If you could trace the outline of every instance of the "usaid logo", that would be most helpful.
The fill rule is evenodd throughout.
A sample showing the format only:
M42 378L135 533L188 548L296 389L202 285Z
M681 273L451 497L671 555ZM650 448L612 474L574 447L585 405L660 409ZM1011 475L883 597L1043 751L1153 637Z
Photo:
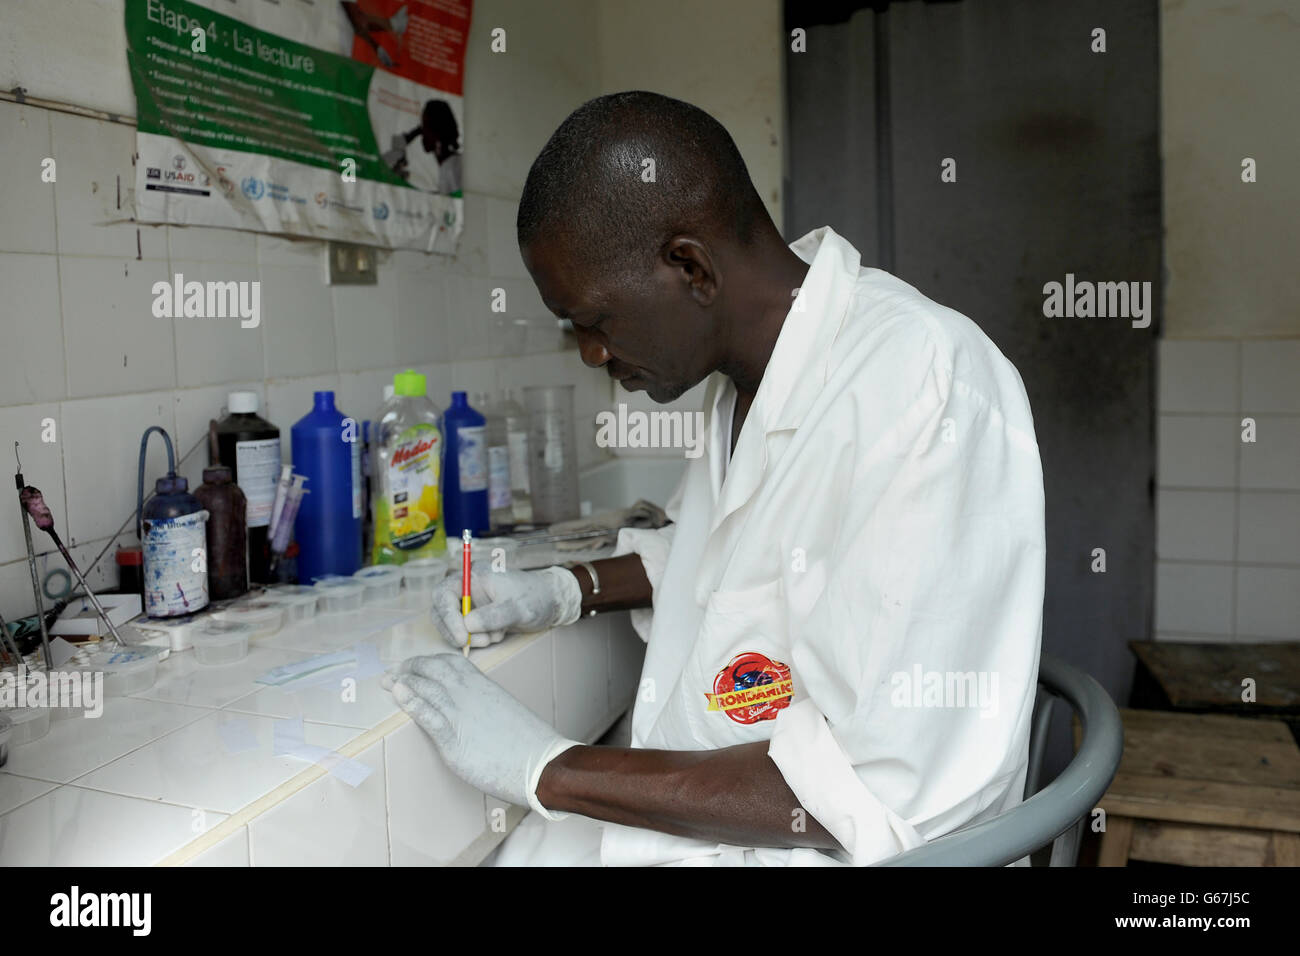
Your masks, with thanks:
M381 221L387 219L389 215L389 208L386 203L381 202L374 206L372 210L374 218Z
M265 187L261 180L254 177L246 177L241 182L241 190L246 197L253 200L257 200L262 198L265 192Z
M175 170L179 172L185 168L185 158L181 155L175 155L173 158L172 165Z

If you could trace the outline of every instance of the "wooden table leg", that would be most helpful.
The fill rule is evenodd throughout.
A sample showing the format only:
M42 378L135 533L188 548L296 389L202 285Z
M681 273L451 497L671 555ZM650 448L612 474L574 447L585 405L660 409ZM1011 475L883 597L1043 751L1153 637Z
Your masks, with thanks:
M1133 837L1133 819L1108 814L1106 820L1106 828L1102 836L1097 865L1101 867L1115 866L1120 867L1126 866Z

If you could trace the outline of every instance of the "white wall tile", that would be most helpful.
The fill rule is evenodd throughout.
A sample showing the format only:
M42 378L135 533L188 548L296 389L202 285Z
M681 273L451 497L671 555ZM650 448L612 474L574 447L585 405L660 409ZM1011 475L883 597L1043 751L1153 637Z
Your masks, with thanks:
M260 380L263 376L263 338L267 331L269 313L263 284L259 300L260 326L245 327L241 316L214 317L174 316L172 320L176 344L177 382L180 389L233 381ZM258 282L258 272L253 265L224 262L172 259L169 276L173 285L177 274L182 276L182 287L191 282ZM236 301L234 311L238 313L239 305Z
M1300 413L1300 339L1285 340L1251 341L1242 343L1243 363L1243 391L1242 406L1243 414L1252 415L1263 413Z
M1237 570L1237 596L1236 629L1239 635L1290 640L1300 640L1300 568L1279 568L1241 567Z
M172 393L168 391L65 402L61 407L64 465L67 487L67 525L78 540L104 539L113 534L127 514L136 508L138 455L141 436L152 424L165 428L176 446ZM150 437L145 476L146 494L153 489L156 479L166 474L167 459L163 440L155 434ZM177 460L186 449L175 447Z
M41 178L43 159L53 158L48 112L44 110L0 101L0 140L3 144L7 173L0 181L0 222L5 225L0 231L0 252L54 253L56 249L55 236L55 183L44 182ZM55 176L62 171L56 162ZM12 289L12 285L5 283L3 288Z
M174 438L179 459L208 434L209 420L223 418L229 393L236 391L252 391L263 397L264 387L259 375L256 381L235 381L198 388L184 388L176 390L173 395L175 422ZM202 482L202 471L208 464L208 449L201 446L178 468L178 472L188 479L191 490Z
M1238 560L1247 562L1300 564L1300 494L1242 491L1239 500Z
M58 261L55 255L18 254L0 254L0 289L4 290L0 313L6 333L6 345L0 352L0 405L12 405L64 398L66 393L62 320L59 296ZM10 232L7 222L1 233Z
M550 725L556 726L553 674L554 670L553 645L556 635L552 632L548 632L525 646L504 661L492 668L488 676Z
M333 302L331 292L318 267L306 265L263 264L260 270L262 285L262 333L265 346L265 369L267 377L285 378L312 375L335 371L338 364L334 338Z
M315 239L298 239L257 233L255 237L257 253L257 260L260 266L279 265L312 266L319 270L320 276L325 277L327 273L327 262L326 257L327 241Z
M495 200L491 197L468 193L465 198L463 228L456 254L451 257L440 256L451 269L465 275L484 276L490 273L489 262L489 204ZM428 255L420 252L415 255Z
M165 260L167 256L167 227L132 223L135 177L134 155L136 130L131 126L59 112L50 112L53 152L59 168L55 192L58 250L62 255L88 255Z
M80 541L74 546L68 546L73 559L93 590L98 594L118 586L118 573L114 555L117 545L137 544L132 523L122 535L115 539L105 537L87 541ZM51 554L49 560L49 567L67 568L66 563L60 554ZM124 513L118 516L118 526L129 517ZM73 590L78 587L75 578L68 583ZM92 564L102 551L103 557L98 564ZM56 579L51 589L57 593L58 583ZM56 527L60 524L56 514ZM108 548L104 546L114 541Z
M251 860L257 866L385 866L389 864L384 756L382 740L361 752L354 759L371 768L372 772L359 786L354 787L328 773L256 817L248 824Z
M441 412L450 405L450 392L460 386L455 383L459 382L457 371L458 363L441 362L439 363L425 363L408 367L426 376L426 384L427 394Z
M219 262L253 266L258 262L255 232L207 227L170 225L168 229L168 253L171 260L195 260L206 263Z
M471 393L486 390L494 390L498 385L500 369L496 362L488 359L458 361L453 366L448 394L444 395L439 404L445 409L450 402L449 391L454 390L463 390Z
M516 224L519 204L517 199L507 200L494 197L486 197L485 202L488 232L488 270L490 275L511 278L531 280L522 260L518 246Z
M1176 416L1163 414L1159 417L1157 441L1157 475L1161 487L1233 488L1236 483L1237 446L1240 442L1240 421L1230 416Z
M1160 489L1157 500L1157 556L1163 559L1188 560L1231 561L1235 559L1234 548L1234 492L1175 491Z
M0 455L4 456L6 478L12 474L15 441L20 442L20 453L25 481L41 490L55 517L56 525L62 535L67 531L67 504L64 492L63 449L67 440L58 405L42 404L7 407L0 407ZM7 480L0 513L0 564L27 557L20 513L14 498L13 485ZM43 442L44 422L53 418L55 443ZM36 543L41 551L51 544L44 534L33 527L33 534L46 539ZM7 607L0 603L0 611L8 613Z
M588 742L605 729L600 723L609 714L609 625L607 615L599 615L593 618L582 618L573 625L553 634L554 652L555 726L560 733L572 739Z
M1207 341L1162 339L1158 341L1159 373L1158 409L1162 412L1205 412L1233 413L1238 411L1240 343L1233 341Z
M24 559L0 565L0 612L11 625L23 618L36 613L36 602L31 583L29 567L25 557L25 547L20 533L17 546L24 549ZM38 576L41 580L48 569L54 567L57 556L52 554L43 558L38 558L37 564ZM42 598L44 605L48 611L50 602Z
M1254 416L1256 423L1256 442L1240 442L1240 486L1244 489L1277 489L1300 490L1300 416L1262 416Z
M263 417L277 426L281 431L282 463L291 463L291 430L293 425L312 410L314 391L334 391L336 395L336 407L345 415L354 415L354 410L341 406L338 401L339 375L333 374L308 378L268 381L265 394L265 411L261 413Z
M495 357L516 356L527 354L531 344L537 340L539 327L542 334L549 334L556 320L540 306L540 299L530 279L504 278L495 278L491 280L492 288L501 288L505 292L506 312L491 313L492 319L489 330L488 345L488 354Z
M564 351L577 358L577 350L568 348L565 335L559 326L556 317L548 312L528 317L526 353L530 354L542 352L549 353Z
M448 335L450 319L445 282L446 273L441 271L431 262L421 267L398 272L397 284L396 340L398 358L409 366L428 362L449 361L454 357Z
M376 286L334 286L332 292L338 370L344 372L390 368L397 362L401 353L397 337L397 296L398 278L394 272L388 272Z
M453 860L487 828L484 794L458 778L444 764L433 742L417 724L410 721L387 735L384 742L387 778L389 839L392 866L421 866L445 864Z
M1195 633L1232 633L1232 601L1234 568L1230 565L1174 564L1160 560L1156 569L1156 605L1155 626L1158 631L1179 631Z
M170 282L166 262L84 257L61 256L60 279L69 392L72 397L119 394L176 386L176 367L172 319L155 317L152 313L154 282Z
M399 369L390 368L382 370L339 374L340 381L337 402L359 421L375 420L382 401L384 385L392 385L394 375ZM439 408L443 407L446 403L440 403Z

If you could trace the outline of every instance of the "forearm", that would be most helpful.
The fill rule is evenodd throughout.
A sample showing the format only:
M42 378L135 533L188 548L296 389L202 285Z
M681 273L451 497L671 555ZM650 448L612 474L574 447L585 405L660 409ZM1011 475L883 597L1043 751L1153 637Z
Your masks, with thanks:
M767 753L766 741L711 751L671 751L585 746L573 747L552 761L542 773L536 792L541 805L555 812L570 812L605 821L738 846L758 847L839 849L839 843L804 809Z
M582 591L583 598L581 608L583 616L593 610L608 611L650 607L652 603L652 589L640 557L634 553L592 562L599 580L600 594L593 594L593 584L590 576L584 568L579 567L572 570Z

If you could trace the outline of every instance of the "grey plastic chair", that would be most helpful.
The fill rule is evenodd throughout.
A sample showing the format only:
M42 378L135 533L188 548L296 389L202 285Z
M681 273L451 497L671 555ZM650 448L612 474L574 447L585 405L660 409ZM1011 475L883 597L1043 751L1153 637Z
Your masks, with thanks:
M921 846L881 862L880 866L1004 866L1052 843L1051 866L1073 866L1085 820L1112 781L1119 764L1123 746L1123 732L1118 710L1108 694L1091 676L1047 654L1041 654L1038 692L1032 719L1025 801L995 818L943 836ZM1079 749L1063 772L1039 792L1037 787L1052 709L1056 698L1063 698L1078 716L1082 726L1082 739Z

